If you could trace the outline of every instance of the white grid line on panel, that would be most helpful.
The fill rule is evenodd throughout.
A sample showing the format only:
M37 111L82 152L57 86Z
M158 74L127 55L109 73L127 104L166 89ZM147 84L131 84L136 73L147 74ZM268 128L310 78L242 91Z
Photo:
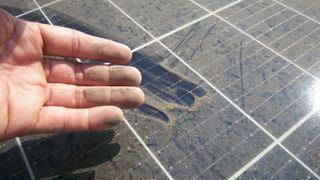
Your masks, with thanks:
M239 10L235 12L234 12L231 14L225 17L227 18L235 14L237 14L246 10L247 9L256 5L262 1L265 1L263 0L258 0L258 1L251 4L244 8L242 8ZM272 3L274 4L271 4L254 13L255 14L260 12L273 6L274 5L276 5L276 3Z
M28 158L22 145L19 137L16 137L15 139L19 148L20 153L26 166L28 173L31 179L31 180L35 180L36 179L34 175L33 171L30 165Z
M304 147L296 153L296 156L300 156L300 154L304 152L309 146L313 145L314 141L316 141L320 136L320 134L319 134L314 138ZM317 172L317 170L318 170L320 166L319 166L313 171ZM284 167L288 165L288 163L284 165Z
M33 9L23 13L16 16L16 18L18 18L25 15L29 14L35 11L39 10L39 8L35 8Z
M38 3L36 4L37 6L38 7L31 10L16 16L18 18L22 16L26 15L35 11L40 10L40 8L43 8L56 3L60 1L63 1L61 0L56 0L54 1L49 3L41 6L40 7Z
M195 177L194 175L192 179L196 180L201 178L198 178L201 174L205 172L215 165L218 161L222 160L225 156L229 155L229 153L233 151L238 147L242 145L242 143L246 142L250 137L255 135L255 134L259 132L260 129L258 127L255 131L248 136L243 139L240 143L233 147L226 153L214 162L209 166L204 169L198 174L195 175Z
M289 164L294 162L294 160L293 162L290 158L287 163L276 171L271 177L268 177L268 180L274 179L274 177L278 175L284 168L285 170L285 167ZM307 177L306 179L308 179Z
M295 31L296 30L297 30L302 27L306 24L310 22L310 20L306 20L306 21L299 25L293 28L289 31L282 35L276 39L272 41L269 43L268 44L268 45L272 45L273 43L277 43L275 42L285 37L290 33ZM259 38L260 34L259 36L256 37Z
M320 29L320 26L314 29L314 30L310 32L300 39L284 49L279 53L282 53L286 51L292 47L296 45L300 42L307 38L312 34L316 32Z
M316 23L320 25L320 21L314 19L308 16L303 13L301 13L301 12L294 9L281 2L280 2L277 0L272 0L274 1L292 11L293 11L298 14Z

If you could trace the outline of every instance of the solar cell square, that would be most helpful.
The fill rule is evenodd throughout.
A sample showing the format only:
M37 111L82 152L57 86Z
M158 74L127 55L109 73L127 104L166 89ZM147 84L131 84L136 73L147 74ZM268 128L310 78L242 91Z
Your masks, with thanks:
M194 1L214 11L224 7L232 3L234 3L238 0L196 0Z
M317 178L312 175L297 162L293 159L282 149L278 146L277 146L272 149L272 150L249 169L242 174L238 179L244 179L242 180L249 179L305 179L312 180L310 179L315 179Z
M181 0L172 1L164 0L146 1L148 0L134 0L130 1L122 0L118 0L113 2L125 11L138 22L155 36L160 36L185 24L206 14L206 12L189 1Z
M287 6L296 10L318 21L320 21L320 14L319 10L320 6L320 2L316 0L278 0L278 2L282 3Z
M50 4L48 3L53 3L57 1L62 1L60 0L38 0L36 1L40 6L44 6Z
M2 0L0 3L0 8L1 8L7 11L13 15L16 16L31 10L37 8L36 4L32 1L34 0Z
M91 1L79 0L74 1L61 1L44 8L43 10L54 25L58 25L67 27L79 30L86 33L100 37L111 39L118 42L126 44L133 49L151 40L149 36L135 25L127 18L125 17L109 3L105 1L99 1L95 0Z

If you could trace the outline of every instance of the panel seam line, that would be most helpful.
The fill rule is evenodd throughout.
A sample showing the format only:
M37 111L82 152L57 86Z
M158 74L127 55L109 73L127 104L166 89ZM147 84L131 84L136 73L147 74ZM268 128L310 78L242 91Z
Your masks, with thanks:
M31 180L35 180L36 179L34 175L34 173L30 165L28 158L26 154L23 146L22 145L19 137L16 137L15 139L17 144L19 148L19 150L21 154L23 160L27 169L29 175L31 179Z
M231 180L233 180L240 176L242 174L257 162L269 152L277 145L278 145L282 148L283 148L282 141L283 141L289 136L305 122L313 115L317 112L314 110L312 110L300 120L293 126L282 135L282 136L272 143L260 153L246 164L229 178ZM310 171L309 169L311 169L308 167L304 167ZM291 154L289 153L288 153L289 155ZM298 161L297 158L296 160Z
M63 0L56 0L54 1L41 6L37 3L34 3L38 6L37 7L33 9L23 13L16 16L18 18L25 15L29 14L35 11L40 10L40 8L43 8L56 3L61 1Z

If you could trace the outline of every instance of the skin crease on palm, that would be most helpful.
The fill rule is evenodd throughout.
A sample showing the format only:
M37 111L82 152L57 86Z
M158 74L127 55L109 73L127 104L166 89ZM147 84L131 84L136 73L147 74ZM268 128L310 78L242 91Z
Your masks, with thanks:
M119 123L123 118L122 108L136 108L144 102L144 94L138 87L141 81L141 74L137 69L127 66L132 56L131 51L127 46L109 40L91 36L71 29L20 20L0 9L0 117L0 141L15 137L31 134L88 131L100 130L111 127ZM43 55L85 58L111 62L111 66L77 64L68 62L49 60L44 60Z

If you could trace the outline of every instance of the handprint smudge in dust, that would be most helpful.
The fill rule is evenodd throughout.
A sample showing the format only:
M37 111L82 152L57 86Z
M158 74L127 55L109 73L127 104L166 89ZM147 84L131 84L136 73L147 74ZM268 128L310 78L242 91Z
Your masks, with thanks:
M187 77L180 75L178 66L176 62L170 58L163 57L157 54L151 54L136 52L133 57L132 66L136 67L141 71L143 79L141 85L146 95L146 103L137 110L129 111L126 113L134 114L139 117L145 117L156 121L168 127L173 127L177 119L177 118L171 111L184 110L182 111L192 112L196 110L204 103L208 101L209 97L205 89L187 79Z
M133 54L131 65L139 69L142 73L143 80L141 85L146 97L146 103L138 109L125 112L131 114L140 119L148 118L162 124L167 127L172 127L175 123L177 119L177 115L174 114L175 111L191 112L195 111L206 102L210 99L209 95L206 90L190 79L189 74L181 71L183 65L175 58L158 44L154 43ZM99 26L96 26L85 19L80 20L66 14L47 7L47 14L54 24L73 28L89 34L105 38L109 38L126 44L132 45L134 41L123 39L113 36L115 33L106 31Z

